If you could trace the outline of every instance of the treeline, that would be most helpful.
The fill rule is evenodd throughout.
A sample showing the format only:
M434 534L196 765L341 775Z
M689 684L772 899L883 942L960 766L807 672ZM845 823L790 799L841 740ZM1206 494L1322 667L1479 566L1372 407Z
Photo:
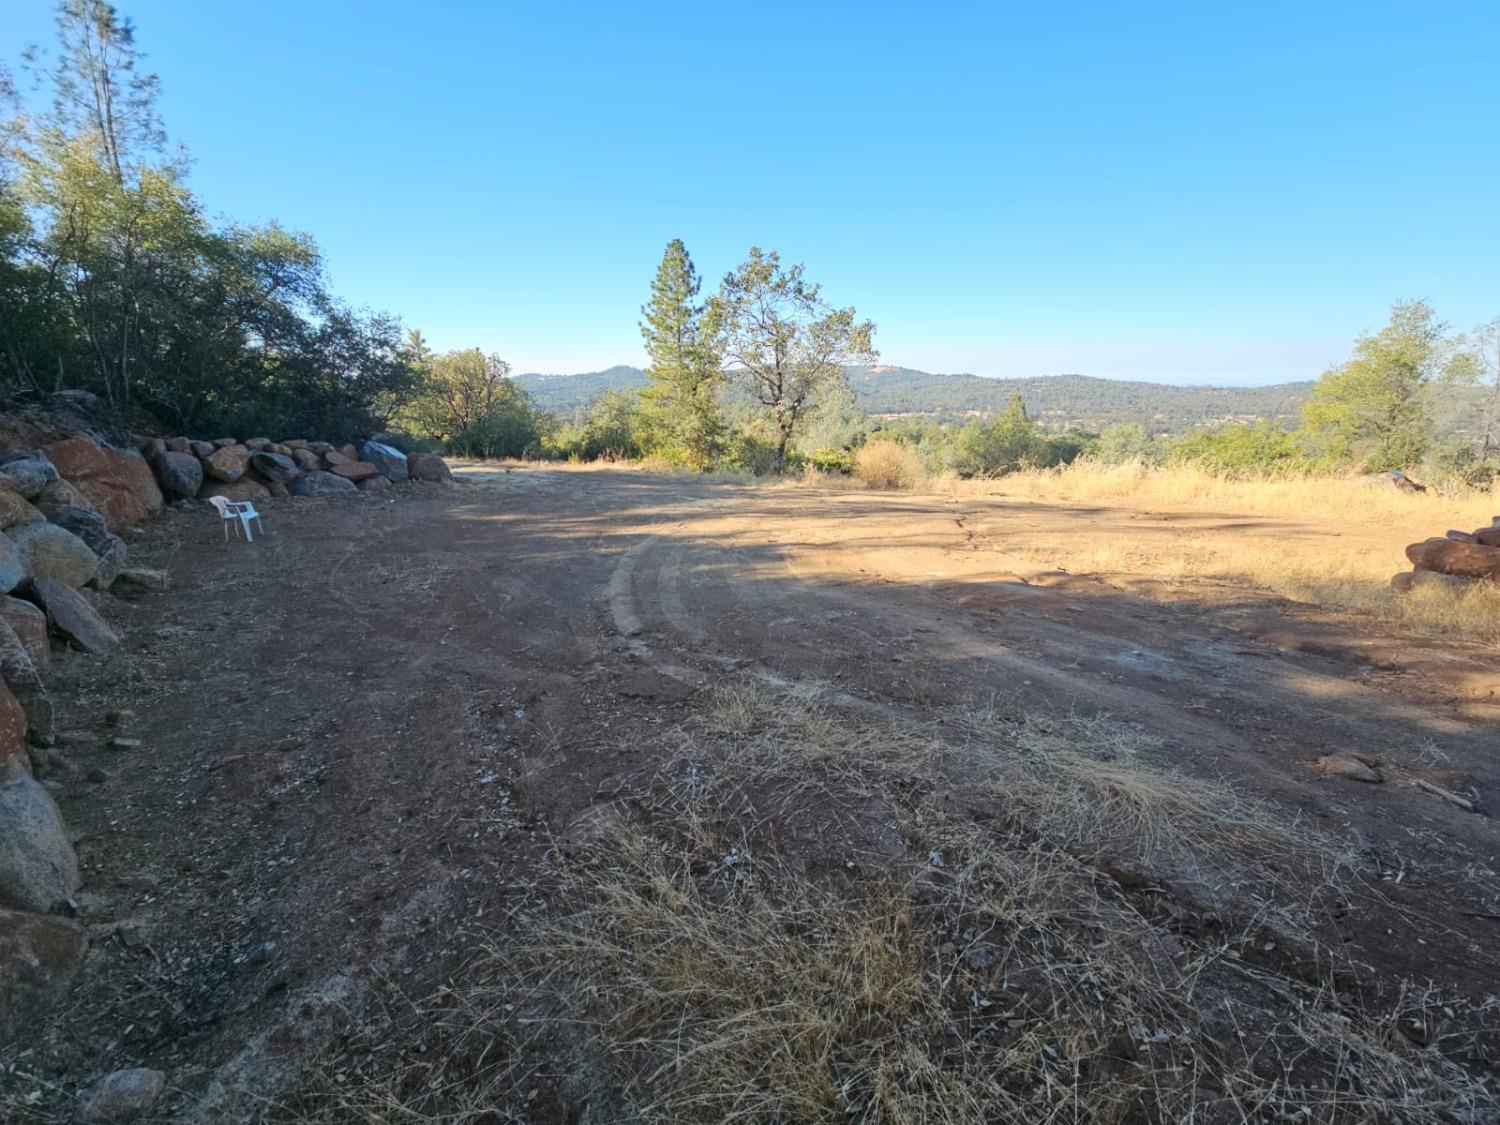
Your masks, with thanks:
M319 249L310 237L277 226L213 221L185 182L186 155L169 145L157 108L158 80L143 71L132 25L102 0L65 0L58 6L58 50L51 68L28 67L50 103L19 97L12 78L0 71L0 95L7 113L0 137L0 384L9 391L79 389L97 393L126 420L179 433L305 433L342 438L375 430L419 388L400 324L392 316L353 309L330 293Z
M506 365L476 352L437 361L435 384L457 386L459 369L497 384L491 422L462 428L459 413L447 408L446 427L407 421L411 429L446 442L457 453L594 460L650 457L692 468L726 468L762 473L809 468L842 474L860 470L862 452L876 445L895 445L906 459L865 457L863 467L896 465L901 474L949 472L966 477L994 476L1024 468L1056 466L1085 458L1107 463L1194 464L1225 476L1397 470L1487 488L1500 467L1500 318L1463 335L1453 335L1422 301L1396 305L1385 328L1356 340L1350 360L1327 371L1310 389L1294 421L1268 420L1167 433L1134 423L1090 431L1046 426L1030 415L1018 391L994 417L962 421L925 417L873 419L855 408L846 372L829 352L810 360L797 343L797 320L784 321L771 295L786 288L774 256L755 252L710 301L697 305L698 280L684 246L670 243L643 313L642 329L652 360L646 389L609 390L565 417L539 410L519 387L505 381ZM803 318L801 330L813 334L819 319ZM850 309L839 323L853 325Z

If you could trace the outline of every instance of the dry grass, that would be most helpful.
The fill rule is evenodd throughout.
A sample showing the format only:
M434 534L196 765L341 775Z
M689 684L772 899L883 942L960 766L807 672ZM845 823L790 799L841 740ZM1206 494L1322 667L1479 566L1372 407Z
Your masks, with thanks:
M1455 1013L1455 1001L1417 988L1375 1007L1337 989L1330 974L1289 972L1265 941L1268 917L1291 917L1349 878L1343 846L1227 787L1183 776L1156 759L1158 749L1129 726L1069 719L1046 723L985 709L924 728L836 705L819 687L741 678L710 694L699 716L668 734L659 774L629 801L635 815L565 865L523 944L485 947L463 978L380 1034L419 1047L420 1060L368 1081L311 1091L297 1105L301 1120L384 1122L554 1120L531 1105L537 1067L567 1076L556 1120L977 1125L981 1123L1474 1123L1493 1119L1500 1102L1484 1078L1453 1061L1490 1009ZM1223 898L1206 924L1200 886Z
M577 1020L598 1021L593 1036L627 1120L690 1122L1374 1121L1474 1120L1495 1103L1482 1085L1432 1051L1416 1050L1384 1021L1335 995L1241 960L1241 951L1278 898L1290 913L1309 905L1308 866L1333 887L1348 858L1337 844L1218 787L1140 760L1152 748L1126 727L970 716L958 741L842 713L808 692L746 680L714 693L701 724L677 732L677 751L644 827L628 827L568 874L563 895L573 909L543 922L538 962ZM1149 916L1111 853L1118 847L1148 882L1194 875L1236 892L1255 925L1193 941ZM830 822L873 801L899 822L906 854L873 856L852 840L828 853L805 842L811 820ZM1004 813L978 821L942 800L941 777L981 782L981 802ZM787 829L767 830L767 818L804 827L803 846L788 850ZM926 776L925 798L911 783Z
M863 446L854 454L854 476L864 487L874 489L900 489L916 487L928 478L922 458L916 450L890 441L876 441Z
M1192 466L1157 467L1139 463L1112 465L1082 462L1070 466L1012 474L994 481L949 481L944 487L958 492L969 488L986 495L1122 505L1145 510L1224 512L1342 523L1394 524L1421 538L1454 526L1467 529L1487 525L1500 511L1500 489L1414 494L1395 489L1386 478L1295 476L1241 480L1219 477Z

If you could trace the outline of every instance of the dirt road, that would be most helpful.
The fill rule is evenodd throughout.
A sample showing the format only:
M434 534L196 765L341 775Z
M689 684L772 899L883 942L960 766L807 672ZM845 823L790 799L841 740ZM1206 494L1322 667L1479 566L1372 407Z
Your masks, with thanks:
M731 672L824 683L847 700L930 723L980 707L1108 714L1161 737L1163 758L1351 835L1386 869L1396 910L1338 919L1343 942L1395 973L1481 993L1497 978L1500 847L1485 806L1500 794L1499 680L1492 650L1373 635L1368 622L1313 612L1242 588L1134 589L1049 568L1033 549L1049 535L1143 533L1129 513L936 496L773 488L617 471L514 470L385 500L301 501L272 508L262 542L224 545L207 517L170 513L137 550L171 569L175 589L115 607L130 642L123 656L60 660L62 727L97 729L107 708L130 708L145 749L130 754L74 746L60 802L80 841L86 884L80 907L96 947L72 1009L8 1082L12 1090L61 1090L113 1065L167 1068L175 1091L164 1112L213 1117L276 1095L278 1070L326 1027L379 1002L372 980L433 976L462 954L466 923L505 924L570 818L593 804L700 688ZM1319 771L1319 756L1350 751L1378 759L1386 783L1360 785ZM1271 550L1288 528L1263 520L1243 530L1247 550ZM1479 795L1480 812L1464 811L1412 783ZM1412 918L1437 919L1442 941L1417 944Z

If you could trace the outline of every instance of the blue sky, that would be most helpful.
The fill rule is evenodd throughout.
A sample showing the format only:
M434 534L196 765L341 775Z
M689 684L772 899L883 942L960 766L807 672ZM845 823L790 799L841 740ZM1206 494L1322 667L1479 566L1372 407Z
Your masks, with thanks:
M805 263L828 297L874 319L884 361L932 370L1011 376L1066 372L1184 382L1266 382L1316 376L1397 300L1423 296L1459 328L1500 314L1500 79L1500 4L1420 0L1408 3L824 5L388 3L377 0L121 0L163 85L167 127L194 155L193 185L209 210L247 220L276 218L319 239L337 290L354 302L397 312L439 347L484 346L524 370L575 371L640 360L638 312L665 241L681 236L711 285L755 243ZM51 43L51 3L8 0L0 50L12 63L26 42Z

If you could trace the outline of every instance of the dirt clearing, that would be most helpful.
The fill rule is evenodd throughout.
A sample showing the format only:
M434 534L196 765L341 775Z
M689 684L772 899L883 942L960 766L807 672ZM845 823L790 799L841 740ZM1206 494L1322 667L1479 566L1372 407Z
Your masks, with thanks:
M161 1120L784 1121L1493 1121L1500 969L1500 850L1490 814L1500 787L1500 675L1493 646L1402 635L1371 617L1310 607L1231 580L1078 565L1086 545L1161 544L1184 534L1248 553L1317 541L1330 559L1388 536L1398 570L1403 532L1216 512L1180 514L997 496L819 491L636 473L520 467L469 472L467 483L351 502L309 500L270 508L263 542L224 545L207 518L171 513L133 550L170 570L175 589L113 606L128 651L56 662L62 748L60 803L79 840L92 953L70 1003L0 1077L0 1104L20 1119L69 1119L78 1087L107 1070L149 1065L169 1073ZM104 749L105 712L129 709L139 750Z

